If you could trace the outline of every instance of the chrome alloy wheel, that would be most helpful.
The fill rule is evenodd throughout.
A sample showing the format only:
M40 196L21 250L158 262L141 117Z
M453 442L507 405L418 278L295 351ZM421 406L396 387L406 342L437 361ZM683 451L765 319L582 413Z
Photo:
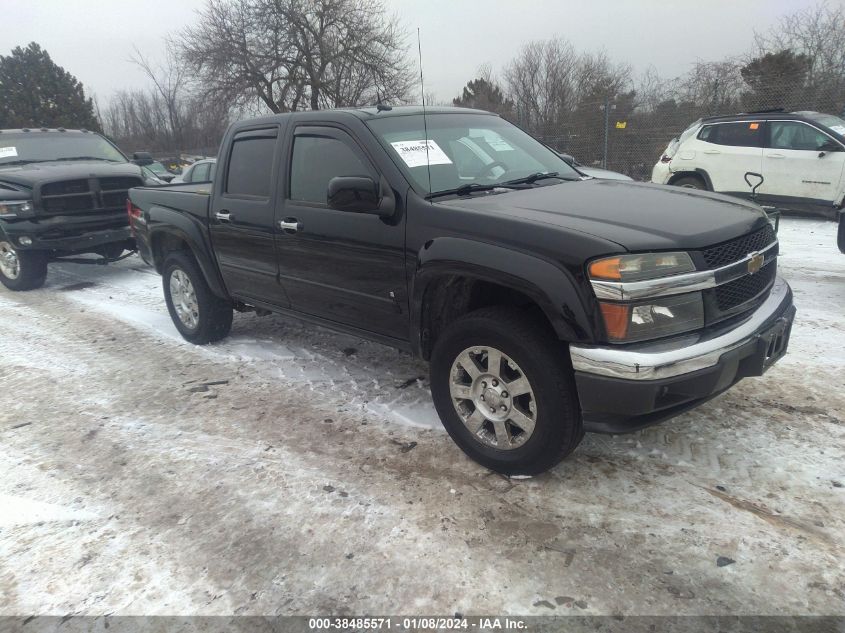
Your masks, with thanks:
M171 299L175 310L179 318L183 325L192 330L196 328L199 320L198 305L195 290L187 274L180 269L176 268L171 274L169 284Z
M8 242L4 241L0 243L0 270L7 279L17 279L20 273L20 262L16 250Z
M484 445L501 450L511 450L522 446L532 435L537 417L537 401L527 377L518 365L499 350L491 347L471 347L459 354L453 364L450 373L450 392L456 412L474 437Z

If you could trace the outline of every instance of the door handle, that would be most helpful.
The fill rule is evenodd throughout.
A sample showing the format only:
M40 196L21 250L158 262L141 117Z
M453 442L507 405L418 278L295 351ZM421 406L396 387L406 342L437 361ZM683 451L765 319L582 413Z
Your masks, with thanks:
M704 155L705 154L712 155L716 155L722 153L718 150L703 150Z
M778 153L774 153L772 154L768 154L767 156L768 158L779 159L785 158L785 155Z
M215 215L216 219L221 222L228 222L232 219L230 212L226 211L218 211Z
M302 223L295 218L287 218L280 221L279 224L280 229L285 231L296 232L302 229Z

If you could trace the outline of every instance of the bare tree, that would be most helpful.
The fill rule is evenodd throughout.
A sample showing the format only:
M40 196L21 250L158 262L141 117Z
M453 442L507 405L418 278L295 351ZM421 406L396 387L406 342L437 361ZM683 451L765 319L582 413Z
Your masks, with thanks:
M380 0L208 0L197 25L183 30L177 38L183 58L196 74L206 96L245 106L257 101L273 112L359 105L380 101L402 101L414 79L405 52L405 35L395 17L389 16Z
M209 101L194 93L186 71L180 64L173 48L169 48L163 63L154 65L136 51L134 60L145 73L150 81L150 87L144 90L120 91L113 96L108 106L100 114L103 128L119 145L130 151L141 149L178 154L186 150L199 151L206 153L215 151L228 124L230 111L228 103L220 100Z
M653 112L670 97L671 91L670 82L660 75L655 67L652 65L646 68L634 81L637 97L637 105L640 110L644 112Z
M781 17L777 24L765 33L755 33L755 42L759 54L789 49L795 53L807 56L810 60L809 78L812 80L816 78L845 77L845 7L839 5L831 7L825 1L814 6Z
M613 63L604 51L596 53L584 53L578 57L573 75L573 86L577 101L592 103L607 99L611 100L624 91L630 89L632 70L630 64L618 63Z
M559 38L547 40L534 41L524 45L517 55L506 68L504 75L508 95L513 100L519 121L530 129L543 125L558 123L564 119L566 113L572 109L575 99L575 92L572 73L577 57L574 49L570 43Z
M170 145L180 150L184 148L184 122L182 118L184 112L185 98L188 87L188 78L183 65L179 63L178 54L172 43L167 43L165 59L162 63L155 65L136 48L132 60L144 73L151 82L154 92L152 97L157 113L165 120L159 122L159 129L166 132L170 137Z
M831 6L823 2L814 6L784 16L766 33L755 33L756 55L759 59L767 54L779 54L787 50L807 58L809 66L802 92L806 107L835 112L845 111L845 6Z
M691 103L702 110L704 114L714 114L735 111L738 107L740 97L744 87L744 83L741 73L742 64L736 59L729 58L718 62L708 62L698 61L686 75L676 80L676 99L681 102Z

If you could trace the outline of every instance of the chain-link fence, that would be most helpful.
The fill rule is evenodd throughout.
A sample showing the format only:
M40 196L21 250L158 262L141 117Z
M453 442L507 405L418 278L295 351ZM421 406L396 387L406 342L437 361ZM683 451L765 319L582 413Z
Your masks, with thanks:
M745 94L733 100L704 104L676 98L669 98L651 107L632 105L624 99L582 103L570 111L556 115L557 121L543 121L516 111L515 122L554 149L573 155L582 165L602 167L621 172L637 180L649 181L652 169L671 140L700 117L782 108L788 111L812 110L842 116L845 108L845 90L840 86L822 86L815 88L789 86L787 96L784 89L769 90L769 94L750 96Z

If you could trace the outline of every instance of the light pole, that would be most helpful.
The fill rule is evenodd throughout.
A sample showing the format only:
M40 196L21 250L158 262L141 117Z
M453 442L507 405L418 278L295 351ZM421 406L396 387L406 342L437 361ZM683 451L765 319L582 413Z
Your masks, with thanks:
M602 164L602 168L606 169L607 167L608 148L609 130L609 116L610 110L616 110L616 104L611 105L609 97L606 96L605 103L599 108L604 111L604 146Z

